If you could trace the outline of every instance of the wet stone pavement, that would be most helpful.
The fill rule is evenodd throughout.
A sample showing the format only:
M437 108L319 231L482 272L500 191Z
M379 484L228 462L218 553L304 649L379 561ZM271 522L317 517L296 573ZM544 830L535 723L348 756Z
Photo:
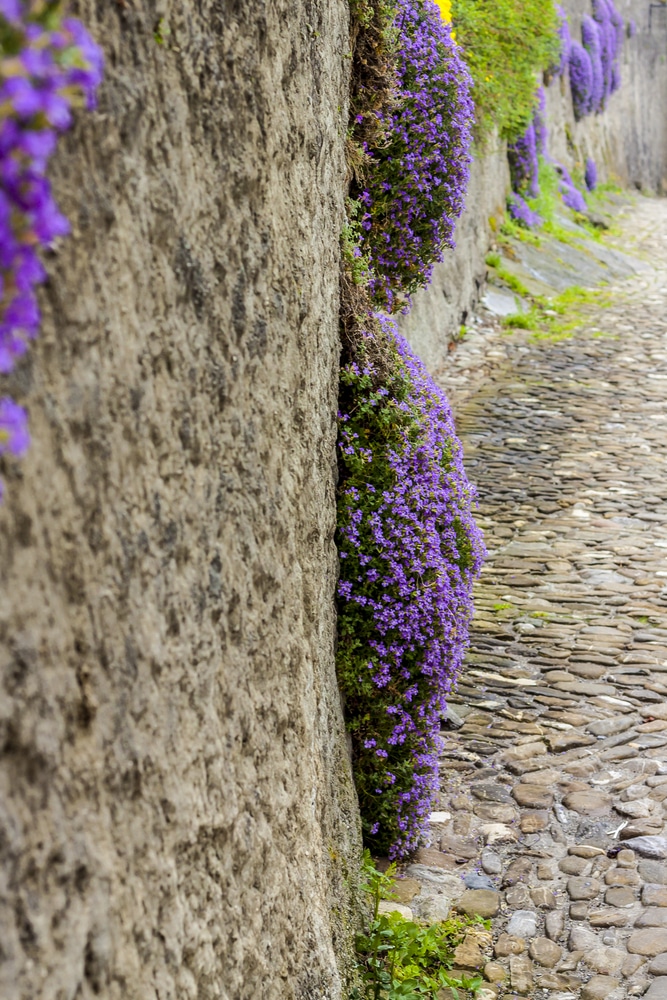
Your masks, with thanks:
M476 611L467 663L443 731L440 801L433 819L431 845L419 851L398 883L401 902L421 919L442 919L453 910L492 918L492 932L475 927L456 952L456 968L482 970L486 981L480 1000L514 995L562 1000L613 1000L646 994L651 1000L667 1000L667 219L667 201L641 199L623 218L624 238L645 265L639 274L613 287L610 307L590 311L576 336L559 342L534 341L525 333L505 334L482 315L477 330L440 376L454 403L470 475L477 483L489 557L476 592Z

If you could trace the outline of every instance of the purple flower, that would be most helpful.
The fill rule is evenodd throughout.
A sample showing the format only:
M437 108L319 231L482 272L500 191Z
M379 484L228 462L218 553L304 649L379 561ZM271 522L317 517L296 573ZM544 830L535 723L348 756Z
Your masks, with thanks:
M466 475L449 403L389 320L381 319L391 352L388 374L365 362L361 376L358 365L348 364L341 373L341 411L350 418L339 422L340 485L337 547L347 557L340 563L338 673L353 744L355 775L366 838L372 846L398 857L413 851L426 825L437 783L440 715L463 660L472 608L471 589L485 553L482 538L471 514L476 497Z
M565 205L574 211L584 213L588 210L582 194L576 187L567 169L562 164L556 163L554 165L561 178L559 187L562 198Z
M27 427L27 415L24 409L9 398L0 399L0 454L9 453L16 457L22 457L28 449L30 439Z
M46 174L47 164L56 147L56 134L71 125L71 107L83 97L91 107L102 75L103 55L79 20L64 18L56 30L51 30L62 16L57 4L49 15L49 29L44 24L42 5L0 0L0 21L11 22L12 56L0 56L0 100L6 108L0 126L0 373L11 372L17 359L25 353L28 341L38 333L40 317L34 288L46 278L37 251L69 232L69 223L56 206ZM2 400L1 450L20 456L28 446L25 412L8 399Z
M628 22L627 29L627 34L629 38L633 38L637 33L637 27L636 22L633 18Z
M519 194L512 192L508 198L508 210L513 220L528 229L539 227L542 223L542 219L537 212L533 211Z
M585 180L586 186L589 191L594 191L597 185L597 168L595 162L591 157L587 159L585 173Z
M443 258L444 249L453 247L454 227L464 205L464 195L468 183L474 107L470 94L471 80L460 53L433 0L396 0L396 28L398 35L397 69L398 85L394 106L383 121L386 141L380 148L368 150L370 160L365 171L367 183L351 193L364 205L362 250L369 253L375 278L371 289L377 304L392 312L401 309L412 292L429 281L433 264Z
M589 112L599 112L603 110L605 97L604 86L604 75L602 59L602 41L601 32L597 22L587 14L582 19L582 43L589 56L591 62L592 76L589 103Z
M586 49L577 42L573 40L571 44L569 62L569 72L574 114L578 121L585 117L592 109L593 70L590 56Z
M524 135L514 143L508 146L508 156L513 190L517 193L535 198L539 193L538 170L538 153L534 121L530 123Z

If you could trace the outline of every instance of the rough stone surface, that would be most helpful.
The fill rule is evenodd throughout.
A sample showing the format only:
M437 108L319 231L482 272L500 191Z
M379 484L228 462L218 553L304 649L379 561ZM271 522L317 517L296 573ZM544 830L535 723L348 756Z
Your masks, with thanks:
M271 4L81 1L76 10L105 50L107 69L98 111L83 117L55 159L55 194L74 231L47 263L43 333L6 387L29 409L33 444L24 462L2 469L8 492L0 513L1 572L0 655L0 995L6 1000L100 995L106 1000L339 997L342 987L332 940L335 930L341 955L349 933L338 921L347 907L343 874L357 865L358 821L334 671L335 503L334 448L338 357L338 249L344 202L348 4L340 0L279 0ZM171 41L159 47L153 35L159 17Z
M610 993L617 989L620 984L619 979L608 976L593 976L583 987L581 993L581 1000L606 1000Z
M627 945L628 951L633 954L638 954L646 956L655 956L667 950L667 929L661 928L647 928L634 931L628 940Z
M663 976L655 979L650 985L648 990L645 995L648 1000L667 1000L667 976Z
M457 908L462 912L472 916L476 915L485 918L496 916L500 906L500 894L495 891L484 889L478 890L468 890L464 892L457 902Z
M547 968L552 968L559 962L562 955L562 948L554 942L544 937L536 937L530 942L529 951L530 957L538 964Z

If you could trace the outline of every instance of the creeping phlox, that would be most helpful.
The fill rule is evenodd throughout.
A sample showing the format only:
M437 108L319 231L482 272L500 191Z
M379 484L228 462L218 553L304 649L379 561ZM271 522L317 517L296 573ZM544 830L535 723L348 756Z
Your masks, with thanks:
M579 120L590 114L603 112L611 95L621 86L619 59L625 35L625 24L615 5L614 0L593 0L591 16L585 15L582 20L582 45L572 43L569 60L570 80L575 117Z
M384 142L377 148L363 147L367 158L362 180L350 192L364 207L361 222L363 252L368 254L374 274L370 288L376 305L392 313L403 307L412 292L428 283L434 263L441 260L445 249L453 247L455 222L462 212L469 173L474 107L470 94L471 78L444 18L446 4L439 7L431 0L395 0L394 26L397 34L396 66L398 86L392 106L387 112L372 112L382 119ZM363 128L363 116L358 117L355 126Z
M40 315L34 288L46 278L38 252L69 232L69 224L56 205L46 173L49 160L55 149L58 135L71 125L73 107L95 107L95 94L102 77L103 55L79 20L66 15L67 4L42 0L0 0L0 373L8 373L39 331ZM0 453L24 454L29 442L26 412L9 399L0 400Z
M426 827L436 785L440 718L463 659L472 609L471 590L484 556L483 538L473 519L474 489L468 482L449 404L422 364L398 334L391 320L381 319L392 356L389 375L379 372L361 351L357 360L342 369L339 448L342 482L339 490L338 545L340 554L338 675L353 743L354 766L366 843L372 848L399 858L414 849Z

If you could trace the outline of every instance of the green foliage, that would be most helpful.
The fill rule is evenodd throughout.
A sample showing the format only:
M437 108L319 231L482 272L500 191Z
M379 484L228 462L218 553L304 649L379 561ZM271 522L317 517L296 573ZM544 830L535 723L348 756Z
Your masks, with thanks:
M343 266L355 285L367 288L372 276L369 252L363 253L361 249L362 239L361 216L363 211L359 201L348 197L346 218L341 235L341 249Z
M371 906L367 926L357 938L357 951L362 992L355 988L349 1000L435 1000L439 990L450 987L456 998L460 988L474 995L484 982L479 975L458 978L450 974L455 948L463 941L466 931L473 925L489 926L489 922L479 918L453 917L446 921L429 925L421 925L406 919L398 913L379 914L380 899L391 898L396 866L391 865L384 874L377 871L367 851L363 855L361 888L368 896Z
M496 128L502 138L512 141L524 134L532 117L535 105L536 74L547 69L557 61L559 49L558 22L554 0L452 0L453 23L457 38L474 81L473 96L477 111L477 136L483 140Z
M583 319L582 309L589 305L594 305L599 309L608 306L610 302L608 292L598 289L587 289L577 286L572 286L559 295L549 299L533 296L531 309L524 313L518 313L505 317L502 324L509 329L523 329L533 331L535 339L562 340L571 336L581 327ZM559 318L567 316L565 320Z

